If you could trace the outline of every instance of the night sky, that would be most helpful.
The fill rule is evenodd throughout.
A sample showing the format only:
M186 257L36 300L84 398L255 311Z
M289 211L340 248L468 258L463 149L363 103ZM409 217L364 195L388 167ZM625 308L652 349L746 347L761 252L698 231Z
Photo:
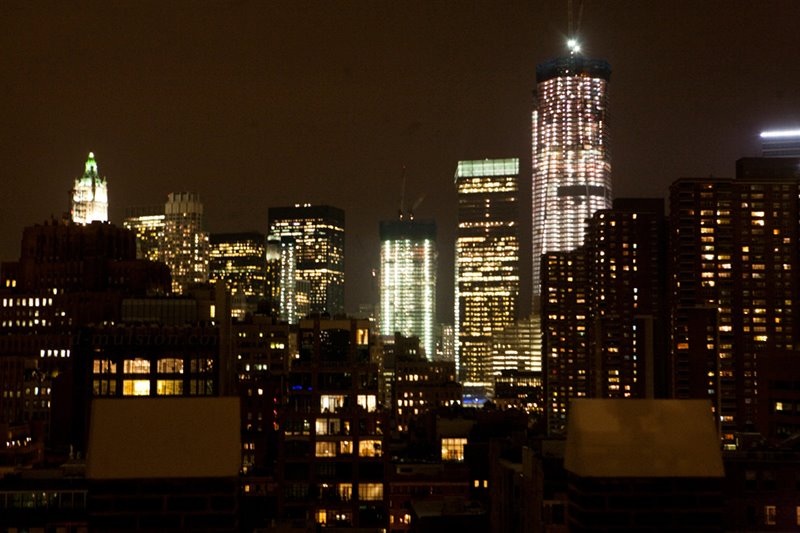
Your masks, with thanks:
M192 2L173 1L4 1L0 3L0 160L3 186L0 213L0 260L17 260L22 228L68 211L68 193L90 150L96 154L100 172L109 178L110 219L120 224L126 206L163 204L168 192L199 191L205 205L207 231L266 230L267 208L301 202L328 203L345 209L347 218L347 309L371 299L369 269L378 266L378 220L395 217L400 200L402 167L406 166L406 207L423 197L415 215L438 221L440 250L439 319L452 321L452 266L457 204L452 179L458 159L520 157L523 166L522 197L527 204L530 194L530 117L536 64L565 52L567 1L265 1ZM736 158L759 155L758 131L769 128L800 127L800 0L739 0L585 1L580 32L585 54L611 62L610 126L614 196L666 196L668 184L680 176L732 176Z

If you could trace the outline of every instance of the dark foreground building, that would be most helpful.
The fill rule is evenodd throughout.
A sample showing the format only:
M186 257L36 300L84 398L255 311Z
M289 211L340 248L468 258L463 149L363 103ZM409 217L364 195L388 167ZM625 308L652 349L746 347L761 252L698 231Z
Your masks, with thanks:
M570 531L627 531L634 532L678 530L691 531L722 531L723 506L722 491L724 472L718 437L713 423L710 401L646 400L574 400L571 404L564 465L568 481L568 520Z
M238 398L155 398L149 399L106 399L94 401L86 474L89 487L88 515L90 528L97 531L203 530L208 531L235 531L238 526L238 477L241 464Z

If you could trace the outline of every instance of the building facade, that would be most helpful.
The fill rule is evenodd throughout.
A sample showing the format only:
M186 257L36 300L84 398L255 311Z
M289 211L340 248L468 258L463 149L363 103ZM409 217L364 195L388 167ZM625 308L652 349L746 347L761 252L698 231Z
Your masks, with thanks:
M552 434L564 431L569 401L574 398L649 398L667 396L666 380L668 307L666 294L667 234L662 199L619 199L612 209L599 210L588 219L584 245L574 251L545 254L542 286L545 296L542 302L544 331L545 375L549 428Z
M797 357L798 339L798 271L800 259L800 179L798 158L748 158L737 161L737 179L715 178L686 178L675 181L670 189L670 220L671 254L674 262L671 280L671 368L673 395L678 398L695 397L711 398L718 419L724 446L735 449L736 433L756 431L759 425L761 373L777 357Z
M458 230L456 244L455 299L456 359L460 380L466 385L491 386L491 335L504 329L516 320L519 279L518 191L519 159L459 161L455 176L458 198Z
M94 221L108 222L108 193L106 177L98 175L98 167L93 152L90 152L86 161L84 173L75 180L71 195L71 220L78 224L88 224Z
M335 207L323 205L297 204L290 207L280 207L270 208L268 214L269 237L274 238L292 237L295 241L296 267L296 279L308 281L310 287L310 312L315 313L342 314L344 310L344 268L345 216L344 211Z
M491 345L492 361L491 374L496 377L502 374L506 370L541 372L541 358L538 353L534 354L534 326L532 317L519 320L493 335Z
M433 221L417 221L413 219L380 222L381 253L380 310L380 330L382 335L393 335L397 333L407 336L418 336L427 360L433 359L435 352L435 322L437 265L436 226Z
M566 429L568 405L571 399L589 397L591 384L589 354L589 308L590 291L585 248L581 247L576 250L546 253L542 258L542 342L545 408L548 432L553 435L563 433Z
M532 194L533 234L532 241L534 310L538 310L541 278L540 259L544 253L573 250L583 243L585 220L597 210L611 207L612 196L607 103L607 88L611 71L609 64L604 60L590 59L573 52L571 55L551 60L537 67L536 105L532 120Z
M378 401L379 365L370 362L370 333L368 320L312 318L299 321L299 353L292 361L287 378L288 398L278 409L278 422L282 429L278 455L278 515L280 519L302 521L312 518L316 527L387 528L388 522L385 483L385 475L388 456L384 445L388 428L388 418Z
M88 324L113 323L121 320L121 303L124 298L166 294L171 282L165 265L135 259L135 238L131 232L108 223L96 221L86 225L54 220L26 227L23 233L20 260L0 264L0 423L27 424L42 437L55 435L52 424L57 418L50 407L72 401L72 395L58 397L59 385L67 380L74 363L76 339L80 337L79 328Z
M163 260L171 270L173 292L183 294L191 284L207 282L209 278L208 235L203 229L203 205L198 194L185 192L170 193L164 207L164 238L162 246Z
M224 282L231 294L233 318L242 319L246 313L256 312L259 301L265 299L266 283L266 238L264 234L256 232L238 233L211 234L209 239L210 249L209 267L211 280Z
M164 238L165 218L163 205L127 208L122 226L134 232L136 237L136 258L163 262L163 248L162 243Z

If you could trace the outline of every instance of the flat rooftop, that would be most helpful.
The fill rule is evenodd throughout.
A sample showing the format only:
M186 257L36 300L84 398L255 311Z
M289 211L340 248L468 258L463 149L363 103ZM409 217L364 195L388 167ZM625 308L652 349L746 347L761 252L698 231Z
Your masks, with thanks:
M706 400L639 400L575 399L570 404L564 466L567 471L585 477L644 478L723 477L724 473L719 439L713 419L710 402Z
M90 479L138 479L220 477L236 477L241 467L239 399L235 397L183 398L146 398L94 399L92 405L86 475Z

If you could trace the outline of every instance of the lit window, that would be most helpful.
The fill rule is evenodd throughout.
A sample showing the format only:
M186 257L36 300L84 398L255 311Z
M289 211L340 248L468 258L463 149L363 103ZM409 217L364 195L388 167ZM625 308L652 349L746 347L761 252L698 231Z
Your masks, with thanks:
M345 399L345 395L321 395L320 400L320 410L323 412L335 412L340 409L344 406Z
M764 507L764 521L765 525L776 525L776 506L768 505Z
M340 420L337 418L318 418L315 425L317 435L336 435L340 433Z
M357 395L357 404L369 412L374 412L376 409L376 395Z
M368 439L359 441L359 456L364 457L380 457L382 454L382 445L380 440L372 439Z
M361 483L358 487L358 495L360 500L383 500L383 483Z
M145 359L138 358L136 359L128 359L124 361L123 366L123 372L127 374L145 374L150 373L150 361Z
M464 450L467 440L466 438L442 438L441 453L442 460L463 462L464 458Z
M352 498L352 483L341 483L337 485L337 491L339 498L343 501L350 501Z
M163 359L159 359L157 363L157 373L183 373L183 360L175 358L167 358Z
M159 396L166 395L166 396L173 395L181 395L183 392L183 380L157 380L157 393Z
M138 380L123 380L123 396L150 396L150 380L142 379Z
M116 374L117 368L117 364L110 360L93 360L93 372L96 374Z
M318 457L332 457L336 456L336 442L317 442L315 456Z

